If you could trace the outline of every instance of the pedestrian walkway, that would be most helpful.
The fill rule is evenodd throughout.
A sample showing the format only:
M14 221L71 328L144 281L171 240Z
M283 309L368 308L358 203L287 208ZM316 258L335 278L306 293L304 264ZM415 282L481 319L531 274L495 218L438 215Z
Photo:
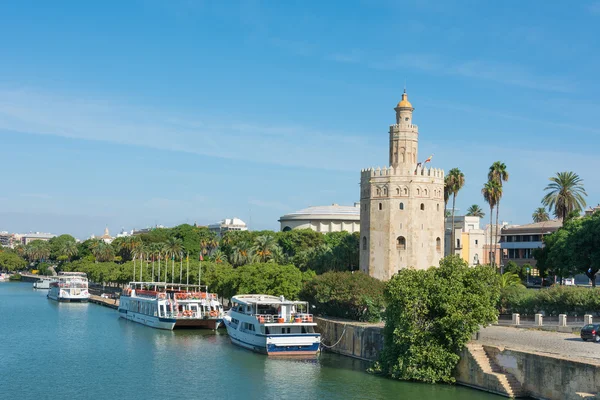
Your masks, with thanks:
M498 326L490 326L480 330L478 343L540 353L545 353L551 355L558 356L574 360L583 359L587 361L591 361L600 365L600 343L583 342L579 336L571 333L550 332L537 330Z

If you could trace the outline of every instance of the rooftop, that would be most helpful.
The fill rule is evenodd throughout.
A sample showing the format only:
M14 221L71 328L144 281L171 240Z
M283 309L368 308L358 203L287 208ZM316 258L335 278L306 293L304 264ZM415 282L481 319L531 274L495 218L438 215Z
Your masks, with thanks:
M330 206L313 206L282 216L281 219L286 219L304 217L332 216L343 217L351 219L360 219L360 210L359 203L357 203L353 206L341 206L337 204L333 204Z
M225 225L226 226L246 226L246 223L242 220L236 217L232 218L228 218L224 219L219 222L215 223L209 225L209 229L211 227L217 227Z
M502 228L502 234L524 231L530 231L534 232L536 231L541 232L545 230L556 230L562 226L562 221L558 220L550 220L541 222L522 225L509 225Z
M279 297L274 296L270 295L256 294L249 294L245 295L237 295L232 298L232 302L249 305L247 304L304 304L307 302L299 301L286 300L283 296Z

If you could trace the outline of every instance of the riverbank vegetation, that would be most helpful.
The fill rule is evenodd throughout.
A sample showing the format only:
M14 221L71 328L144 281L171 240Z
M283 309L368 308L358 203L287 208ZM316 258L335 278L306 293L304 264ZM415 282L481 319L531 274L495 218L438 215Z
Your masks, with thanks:
M428 382L455 382L452 373L459 360L459 352L471 338L482 326L496 321L498 313L496 306L499 300L500 292L499 277L493 268L486 266L469 267L465 261L456 256L448 256L440 262L440 267L423 270L405 269L400 271L386 284L385 293L386 308L384 318L386 322L384 330L384 347L379 360L373 370L395 379Z
M527 289L521 285L507 288L502 290L499 306L500 312L505 314L512 313L518 313L526 315L532 315L538 313L542 313L548 316L556 316L560 314L567 314L571 316L577 315L582 316L586 314L599 315L600 305L600 288L593 289L581 287L577 287L561 286L555 285L549 288L541 290L533 290Z

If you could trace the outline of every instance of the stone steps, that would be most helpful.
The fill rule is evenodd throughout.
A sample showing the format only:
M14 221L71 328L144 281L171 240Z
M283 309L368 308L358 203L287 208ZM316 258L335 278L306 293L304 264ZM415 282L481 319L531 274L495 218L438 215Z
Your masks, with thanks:
M469 352L481 370L485 373L495 377L508 397L513 398L525 397L526 394L518 380L511 374L504 372L488 355L482 346L477 344L469 343L467 346Z

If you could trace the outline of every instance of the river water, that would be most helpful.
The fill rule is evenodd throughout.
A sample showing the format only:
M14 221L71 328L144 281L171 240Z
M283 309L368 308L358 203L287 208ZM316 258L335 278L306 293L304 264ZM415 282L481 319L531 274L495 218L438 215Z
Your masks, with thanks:
M401 382L366 374L367 363L336 355L324 353L312 360L274 359L239 348L231 344L224 329L217 332L198 330L160 331L120 319L116 310L93 304L79 304L57 303L46 298L47 291L34 291L31 283L0 283L0 399L186 399L432 399L443 400L497 399L501 397L462 387Z

